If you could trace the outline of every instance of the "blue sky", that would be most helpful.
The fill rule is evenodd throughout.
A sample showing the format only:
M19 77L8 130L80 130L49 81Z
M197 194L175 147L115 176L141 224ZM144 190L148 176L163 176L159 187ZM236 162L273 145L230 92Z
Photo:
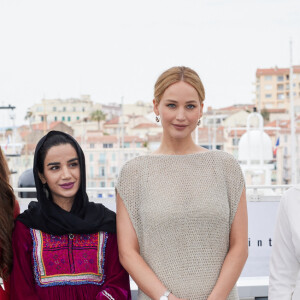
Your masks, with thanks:
M27 108L43 98L60 98L78 97L82 94L90 94L95 102L120 102L123 95L125 103L132 103L139 100L150 102L153 96L153 85L158 75L167 68L176 65L186 65L195 69L202 79L206 89L205 106L221 107L237 103L250 103L253 99L255 72L258 67L288 67L290 62L289 40L293 38L293 64L300 64L300 2L292 0L254 0L250 1L188 0L116 0L112 1L94 0L25 0L0 0L0 105L16 105L17 124L23 123ZM0 111L2 127L11 122Z

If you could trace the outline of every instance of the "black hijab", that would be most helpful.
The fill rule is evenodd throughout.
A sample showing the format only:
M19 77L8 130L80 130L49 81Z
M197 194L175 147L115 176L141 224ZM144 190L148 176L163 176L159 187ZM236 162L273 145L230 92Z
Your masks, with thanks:
M74 138L67 134L59 131L51 131L40 140L36 147L34 157L34 164L33 168L35 183L37 191L37 198L38 202L33 201L29 205L28 209L19 215L17 219L30 228L37 229L49 234L58 235L73 233L83 234L86 233L95 233L101 231L116 233L116 220L115 213L105 207L101 204L90 202L86 193L86 182L85 161L84 154L80 146ZM52 147L66 143L55 142L55 136L60 137L57 135L62 135L75 149L78 156L80 167L80 186L76 195L70 212L64 210L52 201L51 193L47 193L38 175L38 165L45 162L37 161L41 156L39 152L48 138L54 141Z

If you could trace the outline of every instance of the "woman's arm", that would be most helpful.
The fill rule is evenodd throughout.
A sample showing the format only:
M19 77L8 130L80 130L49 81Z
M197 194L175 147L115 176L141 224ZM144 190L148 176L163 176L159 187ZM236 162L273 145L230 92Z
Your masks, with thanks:
M269 300L291 300L295 289L297 277L300 267L299 261L298 261L296 256L295 249L292 242L292 234L289 219L284 206L284 197L280 204L277 220L275 231L273 246L270 264Z
M212 292L208 298L208 300L222 300L227 298L239 277L242 270L247 259L248 255L248 225L247 210L246 193L244 188L242 193L235 217L231 227L230 236L230 244L228 253L225 259L218 279L214 288Z
M13 253L13 267L10 279L10 300L39 300L35 290L34 277L31 263L32 255L32 240L29 229L24 225L20 222L16 222L16 225L14 230L12 239Z
M107 246L105 250L105 282L102 287L102 291L97 295L96 300L118 299L119 300L131 300L131 294L129 280L129 276L125 269L124 269L120 263L118 255L118 251L117 238L115 234L109 234L108 239Z
M136 233L129 216L123 201L117 192L117 233L119 252L120 262L128 272L139 287L142 291L152 299L157 300L164 294L167 289L160 281L152 270L143 259L140 254L138 241ZM169 296L169 300L175 300L180 299L171 294Z

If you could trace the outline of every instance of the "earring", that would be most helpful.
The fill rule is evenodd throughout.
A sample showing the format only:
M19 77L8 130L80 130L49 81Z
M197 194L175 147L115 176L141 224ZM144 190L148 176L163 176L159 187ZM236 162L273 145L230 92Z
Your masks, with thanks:
M197 123L197 127L198 126L201 124L201 120L199 119Z
M155 120L157 121L155 122L159 122L160 120L159 116L156 116Z

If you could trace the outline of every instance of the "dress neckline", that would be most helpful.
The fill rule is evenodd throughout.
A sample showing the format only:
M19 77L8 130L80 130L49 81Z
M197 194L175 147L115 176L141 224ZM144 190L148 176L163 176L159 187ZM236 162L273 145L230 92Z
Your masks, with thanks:
M213 153L217 151L221 151L219 150L210 150L206 151L203 151L191 153L185 154L155 154L151 153L146 156L153 157L184 157L193 156L202 155L208 153Z

